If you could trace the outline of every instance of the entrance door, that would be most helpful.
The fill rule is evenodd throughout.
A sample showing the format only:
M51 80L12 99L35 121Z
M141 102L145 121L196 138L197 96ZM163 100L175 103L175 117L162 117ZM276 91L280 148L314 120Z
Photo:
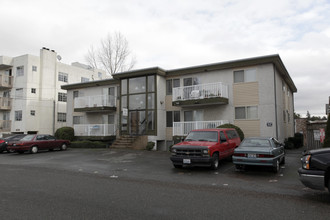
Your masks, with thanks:
M145 134L146 128L146 122L145 111L142 111L134 110L129 112L129 120L130 118L129 131L130 135L140 135Z

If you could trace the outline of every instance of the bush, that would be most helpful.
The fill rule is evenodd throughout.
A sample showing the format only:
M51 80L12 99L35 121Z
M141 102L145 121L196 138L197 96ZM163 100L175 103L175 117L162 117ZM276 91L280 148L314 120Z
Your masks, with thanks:
M288 149L299 148L303 146L303 134L299 133L295 133L294 137L290 137L287 139L286 139L284 143L285 143L285 148Z
M108 144L100 141L91 141L85 140L87 141L77 141L71 142L71 143L70 147L73 148L104 148L108 147Z
M146 146L146 150L150 151L154 148L155 144L154 142L148 142Z
M241 140L241 142L244 138L244 134L243 132L239 127L232 124L226 123L228 124L224 124L217 127L218 128L234 128L237 132Z
M72 141L74 140L74 129L71 127L64 127L57 129L55 133L55 137L58 139L62 139Z

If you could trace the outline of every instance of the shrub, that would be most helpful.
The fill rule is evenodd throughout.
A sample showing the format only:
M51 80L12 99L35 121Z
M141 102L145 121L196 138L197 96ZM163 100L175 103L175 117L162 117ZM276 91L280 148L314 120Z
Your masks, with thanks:
M286 139L284 143L285 143L285 148L288 149L298 148L303 146L303 134L299 133L295 133L294 137L290 137L287 139Z
M57 129L55 133L55 137L58 139L62 139L72 141L74 140L74 129L71 127L64 127Z
M71 143L70 147L73 148L105 148L109 145L108 144L100 141L91 141L85 140L87 141L77 141L71 142Z
M241 140L241 142L244 138L244 134L242 130L237 126L229 123L225 124L224 124L217 127L218 128L234 128L237 132Z
M154 142L148 142L146 146L146 150L150 151L154 148L155 144Z

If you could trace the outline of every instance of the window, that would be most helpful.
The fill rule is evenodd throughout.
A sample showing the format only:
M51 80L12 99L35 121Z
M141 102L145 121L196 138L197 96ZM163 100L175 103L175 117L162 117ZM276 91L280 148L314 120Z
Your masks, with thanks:
M82 118L82 116L73 116L73 124L81 124Z
M23 88L19 88L17 89L16 90L15 97L18 99L22 99L23 97Z
M60 113L60 112L56 115L58 116L57 119L58 122L66 122L66 113Z
M81 77L81 82L89 82L89 78L83 77Z
M101 78L102 78L102 73L100 72L98 72L98 77Z
M24 74L24 66L18 66L16 69L16 76L18 77L19 76L23 76Z
M166 114L166 127L173 127L173 122L180 122L180 111L167 111Z
M32 66L32 71L36 72L37 70L37 66Z
M31 88L31 93L35 93L34 94L36 93L36 88Z
M73 98L75 98L79 97L79 91L73 91Z
M58 101L65 102L67 102L67 95L68 94L59 92L58 95Z
M166 80L166 95L172 95L172 88L180 87L180 79L168 79L170 80Z
M197 78L184 78L183 80L184 86L188 86L197 85L199 84L199 79Z
M235 119L257 119L258 117L258 107L256 106L248 106L246 107L235 107Z
M68 82L68 74L67 73L59 72L58 77L58 81L67 82Z
M234 71L234 83L248 82L252 82L256 81L256 69L250 69L246 70L242 70Z
M15 121L22 121L22 110L18 111L15 111Z
M35 116L35 110L31 110L30 113L31 116Z

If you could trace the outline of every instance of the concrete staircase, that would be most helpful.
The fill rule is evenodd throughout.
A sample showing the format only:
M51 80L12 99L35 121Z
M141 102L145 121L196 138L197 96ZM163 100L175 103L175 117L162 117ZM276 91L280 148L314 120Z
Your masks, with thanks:
M132 146L136 140L137 138L136 136L122 135L122 136L116 139L115 142L109 147L118 148L132 148Z

